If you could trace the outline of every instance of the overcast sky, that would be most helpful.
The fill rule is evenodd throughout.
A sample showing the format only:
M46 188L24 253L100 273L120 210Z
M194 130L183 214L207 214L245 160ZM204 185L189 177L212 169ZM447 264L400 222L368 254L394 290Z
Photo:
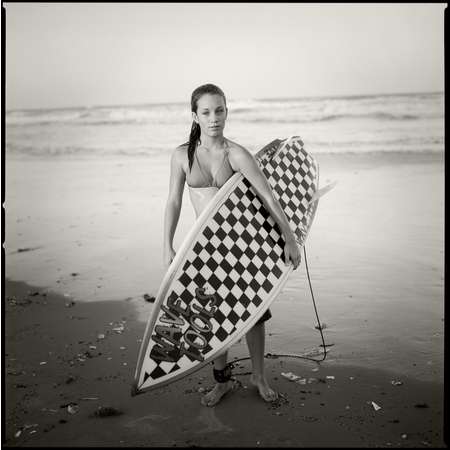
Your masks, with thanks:
M288 4L266 3L230 4L84 3L6 3L6 109L105 105L180 101L188 102L193 89L202 83L213 82L222 87L229 99L346 95L380 93L444 91L444 4Z

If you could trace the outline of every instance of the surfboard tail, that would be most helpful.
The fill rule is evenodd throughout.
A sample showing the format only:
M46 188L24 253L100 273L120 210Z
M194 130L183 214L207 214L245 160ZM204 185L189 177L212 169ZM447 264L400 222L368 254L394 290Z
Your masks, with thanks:
M137 380L132 383L131 389L131 393L130 391L132 397L133 397L141 393L141 392L138 388Z

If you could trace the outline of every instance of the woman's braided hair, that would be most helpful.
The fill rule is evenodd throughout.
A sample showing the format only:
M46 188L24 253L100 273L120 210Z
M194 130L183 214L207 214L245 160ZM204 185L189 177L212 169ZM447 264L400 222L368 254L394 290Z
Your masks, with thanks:
M223 97L226 106L226 98L224 92L217 86L213 84L204 84L195 89L192 93L191 98L191 111L196 113L198 107L197 102L204 94L219 95ZM188 145L188 151L189 171L192 168L195 151L199 141L201 133L200 126L197 122L193 121L189 138Z

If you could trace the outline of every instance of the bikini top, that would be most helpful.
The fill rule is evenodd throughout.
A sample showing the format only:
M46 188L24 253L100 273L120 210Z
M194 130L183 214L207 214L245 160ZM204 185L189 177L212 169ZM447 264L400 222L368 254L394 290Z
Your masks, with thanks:
M192 186L188 184L191 201L197 216L198 217L205 207L212 199L218 191L219 189L234 173L228 159L228 148L226 148L222 162L214 175L211 181L203 169L201 165L196 152L195 152L194 160L191 171L191 177L198 180L200 185L203 180L204 186Z
M195 151L193 164L191 170L191 178L198 180L198 184L203 184L203 186L192 186L188 184L190 189L201 189L214 187L218 189L219 188L224 185L227 180L235 173L231 166L228 159L228 142L227 146L224 151L223 159L220 165L215 174L208 177L207 173L204 171L202 166L199 161L197 151ZM203 183L199 178L201 177L203 179Z

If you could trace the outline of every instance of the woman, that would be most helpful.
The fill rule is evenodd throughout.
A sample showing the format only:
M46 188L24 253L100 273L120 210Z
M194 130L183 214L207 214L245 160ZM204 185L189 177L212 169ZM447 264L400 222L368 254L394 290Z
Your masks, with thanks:
M286 264L292 263L296 270L301 260L300 251L285 215L278 201L274 198L269 184L253 156L242 146L225 138L223 133L228 112L225 95L219 87L207 83L194 90L191 97L191 107L193 122L189 142L176 148L172 155L169 193L165 213L164 238L164 262L168 267L174 258L173 240L180 213L185 181L188 186L192 203L197 217L223 184L236 172L242 173L251 184L278 225L282 233L286 244L284 250ZM256 386L262 398L266 401L276 400L278 394L270 388L264 373L265 321L272 317L269 309L247 334L246 339L252 363L251 383ZM231 379L231 369L227 362L227 351L214 360L213 374L217 383L211 391L202 398L202 405L213 406L232 388Z

